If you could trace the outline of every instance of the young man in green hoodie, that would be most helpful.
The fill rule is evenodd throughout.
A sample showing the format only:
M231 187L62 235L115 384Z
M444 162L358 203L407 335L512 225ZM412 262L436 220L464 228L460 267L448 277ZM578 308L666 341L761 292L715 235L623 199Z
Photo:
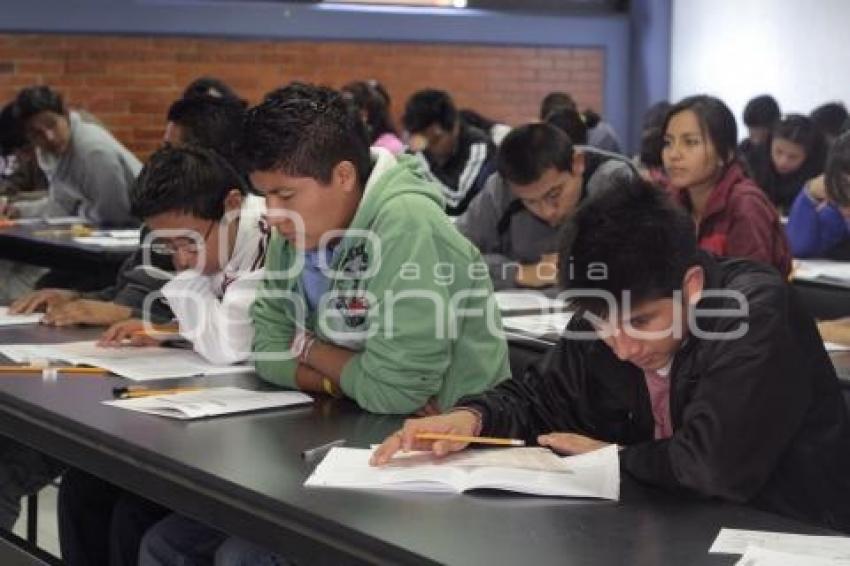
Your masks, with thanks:
M348 396L366 410L377 413L434 414L452 406L461 397L483 391L509 377L508 357L487 267L477 249L454 228L445 215L439 187L428 181L413 157L396 158L383 149L370 149L362 124L335 90L296 84L249 111L244 130L243 156L254 186L266 197L269 223L275 230L267 256L266 278L253 308L255 365L263 380L304 391ZM173 514L149 530L143 540L139 564L211 563L217 552L216 564L253 563L253 545L232 538L220 548L227 535Z

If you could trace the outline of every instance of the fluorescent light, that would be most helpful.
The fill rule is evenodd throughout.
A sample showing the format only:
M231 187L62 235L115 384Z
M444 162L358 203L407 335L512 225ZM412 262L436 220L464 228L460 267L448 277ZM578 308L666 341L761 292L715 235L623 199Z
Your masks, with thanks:
M332 3L343 4L360 4L373 5L396 6L429 7L444 7L465 8L467 5L467 0L332 0Z

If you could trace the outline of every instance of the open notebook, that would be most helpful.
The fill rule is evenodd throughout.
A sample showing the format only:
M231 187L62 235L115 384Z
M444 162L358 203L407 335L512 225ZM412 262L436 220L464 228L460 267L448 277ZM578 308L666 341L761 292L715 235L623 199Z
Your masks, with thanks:
M177 348L124 346L115 348L98 347L94 341L51 344L0 345L0 353L18 363L51 360L57 360L69 363L100 367L132 380L147 380L235 373L253 370L251 365L215 365L208 362L198 354L191 350Z
M195 391L136 398L104 401L104 404L145 413L180 419L194 419L274 408L287 407L312 403L312 398L304 393L293 391L255 391L232 387L215 387Z
M43 314L39 313L24 315L19 315L9 314L7 306L0 306L0 327L5 326L12 326L32 324L36 324L42 319Z
M617 447L611 446L587 454L563 458L544 448L532 447L522 448L470 449L439 459L428 453L414 453L397 455L388 465L379 468L368 465L372 450L342 447L333 448L306 481L305 486L356 489L396 490L426 492L452 492L459 493L475 489L493 489L545 496L597 498L615 500L619 498L619 468Z

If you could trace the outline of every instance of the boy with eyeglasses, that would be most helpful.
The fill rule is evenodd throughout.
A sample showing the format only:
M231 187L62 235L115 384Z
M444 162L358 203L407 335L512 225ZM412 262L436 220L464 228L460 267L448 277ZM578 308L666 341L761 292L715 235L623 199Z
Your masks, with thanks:
M177 148L166 147L156 152L145 167L131 193L132 209L152 230L147 242L152 252L170 256L178 274L163 286L160 292L173 312L182 336L191 342L197 352L213 363L236 363L249 357L254 332L249 311L262 276L269 231L263 218L266 209L262 198L246 195L244 182L236 171L221 157L209 150L190 146ZM127 339L140 346L151 342L138 332L146 327L146 320L132 319L113 324L102 336L101 345L123 344Z

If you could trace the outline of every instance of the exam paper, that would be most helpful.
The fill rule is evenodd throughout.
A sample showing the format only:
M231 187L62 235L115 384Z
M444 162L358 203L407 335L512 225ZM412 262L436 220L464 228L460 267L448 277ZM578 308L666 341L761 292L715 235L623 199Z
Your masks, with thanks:
M594 452L592 456L553 457L562 463L551 463L552 469L528 469L527 464L537 465L542 461L536 453L511 448L482 450L473 448L453 459L439 459L429 454L417 453L394 458L391 465L376 467L368 465L373 450L343 447L333 447L304 484L308 487L331 487L353 489L399 490L432 493L461 492L475 488L496 489L545 496L600 498L618 500L620 480L617 446L610 446ZM508 453L504 456L482 454L491 451ZM514 467L518 463L524 467Z
M139 381L205 375L218 375L250 371L254 368L248 364L230 365L215 365L208 362L193 350L159 347L140 347L128 346L104 348L97 346L94 341L54 344L0 345L0 353L19 363L26 363L35 360L59 360L72 364L88 365L103 368L126 378Z
M79 244L113 248L128 248L138 244L138 238L117 238L109 236L80 236L72 238L74 242Z
M833 560L840 560L850 564L850 537L832 536L801 535L776 532L729 529L723 528L710 548L709 553L734 554L744 554L749 546L765 549L776 552L788 553Z
M233 387L213 387L195 391L135 398L103 401L104 404L135 411L185 420L275 408L309 404L313 398L299 391L256 391Z
M17 315L8 313L8 307L2 306L0 309L0 327L5 326L12 326L32 324L37 324L41 319L43 315L41 313L37 313L28 315Z
M850 561L809 556L767 549L755 546L748 546L746 552L736 564L736 566L845 566L850 565Z
M47 217L43 219L45 223L51 226L69 225L78 224L88 224L88 219L84 217L76 216L58 216L56 217Z
M794 270L792 274L794 279L807 280L817 280L819 279L832 280L850 285L850 262L823 260L794 260Z
M573 313L569 312L559 312L557 313L547 313L532 315L506 317L502 320L505 330L522 332L537 337L541 337L549 335L560 335L563 331L570 320Z
M494 293L494 297L499 308L502 313L507 313L521 311L543 311L562 310L566 307L564 301L560 301L549 297L542 293L533 291L513 291L499 291Z

